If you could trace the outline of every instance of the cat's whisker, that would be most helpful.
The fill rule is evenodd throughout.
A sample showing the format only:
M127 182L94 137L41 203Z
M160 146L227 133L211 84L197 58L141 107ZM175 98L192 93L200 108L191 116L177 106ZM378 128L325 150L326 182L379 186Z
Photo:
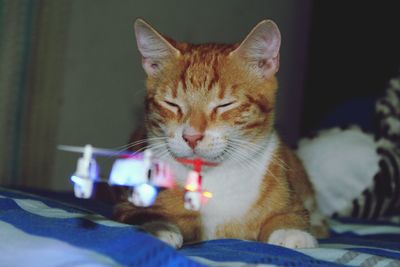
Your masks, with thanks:
M240 160L243 161L251 161L251 158L248 158L244 155L240 154L241 151L237 150L239 149L239 147L233 144L229 144L228 142L228 149L229 147L231 154L230 152L230 156L235 156L237 160L238 157L240 157Z
M228 144L228 148L229 148L231 153L230 154L231 158L236 159L238 162L239 163L246 166L246 167L249 166L250 168L255 167L256 167L252 161L252 157L247 157L247 155L244 155L240 153L238 153L237 149L234 149L237 147L230 145L232 144Z
M138 140L135 141L124 145L112 148L110 149L117 150L121 150L121 149L123 150L129 148L129 147L138 143L146 142L152 140L158 140L167 139L167 137L149 137L151 138L146 138Z
M156 138L147 138L139 140L136 141L129 144L128 144L127 148L124 149L126 149L132 147L137 146L135 145L146 143L146 142L149 143L151 141L160 141L168 139L166 137L162 137L158 138L158 137Z
M243 156L238 156L240 155L236 154L232 157L235 158L237 160L237 164L238 164L244 168L245 169L249 169L247 170L251 171L257 168L257 165L250 161L243 159Z
M151 144L144 147L132 153L132 154L139 153L143 151L148 149L155 150L164 146L166 146L166 144L164 143L154 143L156 144Z
M265 150L265 146L259 145L260 144L255 144L250 142L236 139L233 139L231 142L236 145L245 148L246 150L250 150L254 152L259 153L264 150Z
M168 149L163 150L165 151L161 151L161 153L157 156L159 159L163 159L167 157L169 154L169 153Z
M129 143L125 145L113 148L112 149L117 151L109 155L108 158L114 157L130 148L135 146L139 144L145 143L149 141L160 140L164 140L168 138L166 137L153 137L151 138L147 138L138 140L134 142Z
M243 151L240 152L245 152L251 156L252 158L254 155L255 154L260 153L260 150L256 150L250 147L246 146L243 144L236 143L231 141L229 141L228 144L232 146L239 152L239 149ZM249 153L252 152L254 153Z
M262 149L266 149L263 146L259 145L254 145L253 143L241 140L235 139L233 139L232 142L233 143L239 147L243 148L245 150L249 150L255 153L260 153L261 148ZM281 167L287 170L289 170L287 163L286 163L280 159L274 154L272 154L273 161L274 159L276 163L277 164Z
M279 162L280 167L285 168L287 170L289 169L288 164L281 159L276 155L275 154L274 152L272 155L272 157L274 160ZM258 146L262 148L263 147L255 144L252 145ZM269 141L269 144L273 144L273 142ZM277 144L277 142L274 143ZM248 145L250 145L249 143Z
M227 149L227 155L228 153L229 157L236 161L236 163L237 163L242 166L246 168L247 168L248 164L246 164L247 159L242 159L244 158L238 155L240 154L234 153L237 151L235 151L230 148Z
M264 166L260 166L260 164L256 164L252 159L253 159L254 155L249 153L248 151L242 152L242 154L238 153L236 152L238 151L233 151L237 153L231 154L232 158L238 159L238 163L239 163L249 168L250 169L258 168ZM272 177L276 180L279 179L268 169L270 168L266 168L266 172Z
M164 152L168 151L168 147L167 143L163 142L156 142L158 143L151 144L147 146L146 145L146 149L151 149L153 152L154 156L160 158L160 153L166 153Z

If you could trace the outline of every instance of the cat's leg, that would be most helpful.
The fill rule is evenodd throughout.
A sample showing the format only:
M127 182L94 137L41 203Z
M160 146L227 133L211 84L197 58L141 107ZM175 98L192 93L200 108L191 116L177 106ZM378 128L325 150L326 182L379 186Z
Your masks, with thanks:
M182 247L183 243L183 237L180 230L179 229L175 224L167 222L168 221L151 221L153 222L144 223L140 228L156 237L162 241L170 245L175 248L179 248Z
M179 188L175 189L160 191L156 202L153 206L144 209L136 207L128 201L124 201L120 202L114 206L114 211L113 218L118 221L125 223L139 226L147 232L176 248L182 247L182 243L199 241L201 239L202 231L201 232L202 226L199 213L185 209L183 204L184 190Z
M306 212L294 212L292 213L288 213L276 215L266 221L263 226L260 233L259 238L260 241L266 241L271 244L282 246L290 248L314 248L318 246L318 243L314 236L313 236L308 232L309 228L308 216Z
M305 199L303 203L306 210L308 211L310 220L310 232L315 236L318 238L325 238L329 237L329 227L326 218L321 212L314 197L310 197Z
M162 215L150 210L146 211L141 209L134 206L128 202L122 202L117 204L114 208L114 219L121 222L129 224L137 225L141 229L150 234L154 236L175 248L180 248L183 243L183 237L181 232L179 228L174 224L170 222Z

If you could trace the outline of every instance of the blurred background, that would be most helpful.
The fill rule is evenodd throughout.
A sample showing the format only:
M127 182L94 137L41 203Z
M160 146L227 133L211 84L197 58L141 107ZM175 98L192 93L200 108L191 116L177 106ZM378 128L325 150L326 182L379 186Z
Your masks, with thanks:
M399 22L395 1L372 5L364 2L334 1L253 0L197 1L171 0L167 1L45 0L0 0L0 185L62 190L70 190L69 175L74 171L77 155L56 151L57 144L74 145L92 144L98 147L117 148L126 144L135 128L141 127L145 90L144 83L145 75L141 68L140 57L137 51L132 26L135 18L142 17L162 33L177 40L199 43L204 42L234 43L241 41L257 22L265 18L274 19L282 32L281 67L278 76L280 84L277 124L286 141L294 147L300 137L320 128L336 123L349 124L359 115L365 116L362 127L372 128L368 114L372 114L374 99L383 93L390 78L398 74L400 59L398 31Z

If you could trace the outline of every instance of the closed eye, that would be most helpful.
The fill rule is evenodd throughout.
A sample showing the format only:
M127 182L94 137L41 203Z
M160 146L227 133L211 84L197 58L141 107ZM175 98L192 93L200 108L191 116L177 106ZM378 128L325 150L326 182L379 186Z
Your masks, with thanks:
M177 104L166 100L163 101L169 106L175 108L179 111L181 111L181 107Z
M217 106L215 107L217 108L222 108L227 107L235 103L235 101L230 101L232 102L223 103L225 104L221 104Z

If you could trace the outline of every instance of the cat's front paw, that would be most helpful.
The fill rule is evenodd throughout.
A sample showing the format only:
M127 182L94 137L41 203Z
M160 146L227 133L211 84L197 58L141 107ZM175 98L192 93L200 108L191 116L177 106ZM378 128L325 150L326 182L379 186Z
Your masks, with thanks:
M268 239L268 243L275 245L282 246L289 248L314 248L318 246L317 240L310 234L304 231L299 230L295 229L280 229L273 232Z
M183 238L181 234L173 231L163 230L156 232L155 236L162 241L177 249L182 247L183 243Z
M166 243L175 248L181 248L183 244L183 237L178 227L173 224L167 222L157 221L156 222L152 222L146 223L141 226L142 229L156 237L162 241Z

